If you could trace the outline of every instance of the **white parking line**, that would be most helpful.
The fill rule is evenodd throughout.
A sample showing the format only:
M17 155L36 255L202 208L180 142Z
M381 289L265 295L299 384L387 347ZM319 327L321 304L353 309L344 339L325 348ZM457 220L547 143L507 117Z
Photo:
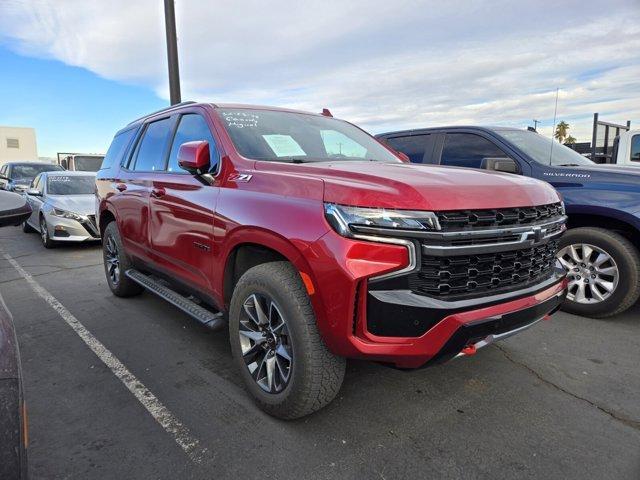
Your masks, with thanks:
M96 338L84 326L81 322L50 293L43 287L9 255L3 252L4 257L28 283L35 292L48 303L77 334L96 355L129 390L151 415L174 439L177 444L182 448L192 461L200 464L206 452L206 448L201 447L198 439L194 438L186 427L169 411L151 391L134 376L120 360L116 357Z

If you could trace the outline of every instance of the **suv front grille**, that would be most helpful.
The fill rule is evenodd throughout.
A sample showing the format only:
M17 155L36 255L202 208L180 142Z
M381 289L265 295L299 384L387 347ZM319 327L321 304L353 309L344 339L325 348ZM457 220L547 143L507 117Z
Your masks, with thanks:
M446 299L454 299L471 296L476 297L486 294L495 294L501 291L527 287L550 276L554 267L558 244L555 239L544 244L523 249L471 255L459 255L446 257L423 255L421 261L421 269L409 275L409 287L414 293Z
M541 206L501 209L477 210L468 210L441 212L436 212L442 231L446 232L491 227L525 226L536 223L540 223L560 217L563 213L561 203L555 203Z

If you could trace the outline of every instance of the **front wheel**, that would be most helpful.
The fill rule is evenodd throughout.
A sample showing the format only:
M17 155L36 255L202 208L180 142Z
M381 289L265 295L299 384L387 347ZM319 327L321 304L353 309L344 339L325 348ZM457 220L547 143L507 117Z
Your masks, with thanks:
M270 415L285 419L299 418L321 409L335 398L343 381L345 369L345 359L332 354L325 345L318 331L314 312L308 295L296 269L289 262L272 262L253 267L242 276L235 287L230 305L229 324L232 354L248 390L257 404Z
M41 215L40 220L40 234L42 243L45 248L50 249L54 247L55 243L50 237L47 223L45 217Z
M632 242L615 232L599 228L583 227L569 230L560 240L559 260L566 269L569 282L567 297L562 307L564 311L579 315L596 318L605 318L625 311L635 303L640 295L640 254Z

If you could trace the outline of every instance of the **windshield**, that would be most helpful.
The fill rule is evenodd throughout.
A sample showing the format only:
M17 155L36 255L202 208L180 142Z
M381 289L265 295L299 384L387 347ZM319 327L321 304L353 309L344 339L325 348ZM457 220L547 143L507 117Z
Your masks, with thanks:
M218 109L221 119L237 150L244 157L261 160L292 162L312 162L338 160L367 160L385 162L402 163L399 159L365 132L346 122L328 117L280 111L241 109Z
M13 166L11 172L11 178L14 180L32 180L39 174L43 172L50 171L62 170L62 168L56 165L37 165L19 164Z
M595 164L592 161L584 157L575 151L561 144L534 132L517 130L496 130L497 135L498 134L513 144L540 164L559 166L587 166Z
M85 171L96 172L100 169L104 156L75 156L74 160L75 166L75 171Z
M47 192L51 195L74 195L93 194L95 190L95 177L88 175L80 175L76 176L66 175L49 175L47 182Z

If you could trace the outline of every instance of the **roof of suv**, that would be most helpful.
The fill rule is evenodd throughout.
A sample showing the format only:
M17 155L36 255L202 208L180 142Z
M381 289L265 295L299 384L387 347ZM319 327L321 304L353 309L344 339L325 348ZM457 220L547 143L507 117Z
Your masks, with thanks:
M506 130L523 131L523 129L512 127L489 126L467 125L452 125L448 126L433 127L393 131L377 134L376 137L383 137L391 135L412 135L430 132L448 130L459 130L466 129L486 131L504 131Z
M270 106L245 104L223 103L209 103L203 102L185 101L159 110L145 115L130 122L127 127L143 122L148 119L159 114L170 112L189 106L208 106L217 109L246 109L272 111L279 111L293 113L322 116L322 114L299 110Z

